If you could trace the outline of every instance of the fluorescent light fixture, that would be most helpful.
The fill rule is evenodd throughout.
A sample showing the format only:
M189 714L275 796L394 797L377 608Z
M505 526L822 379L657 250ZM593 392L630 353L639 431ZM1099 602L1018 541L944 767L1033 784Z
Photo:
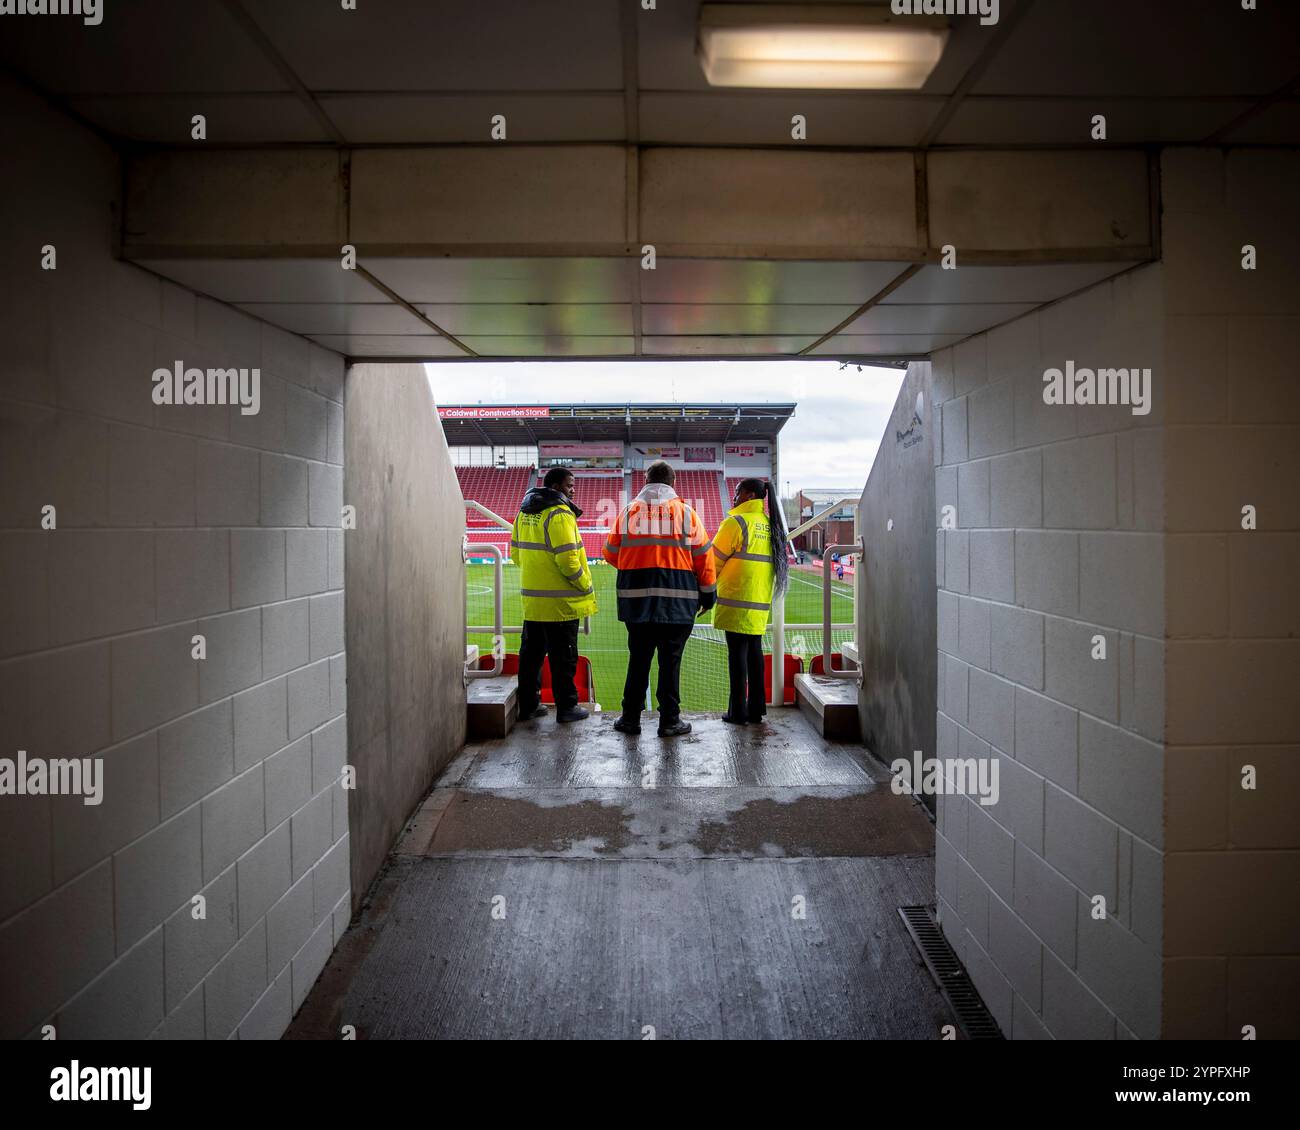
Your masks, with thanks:
M702 3L697 52L707 81L713 86L820 89L920 89L941 57L949 31L945 19L922 16L895 16L888 7L849 5L743 4Z

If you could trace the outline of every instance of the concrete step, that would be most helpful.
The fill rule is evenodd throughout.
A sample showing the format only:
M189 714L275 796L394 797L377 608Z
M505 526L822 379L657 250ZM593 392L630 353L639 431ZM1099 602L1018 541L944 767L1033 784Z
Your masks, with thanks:
M507 736L518 718L518 683L516 675L471 681L467 689L467 740L471 741L503 738Z
M860 739L860 723L858 711L858 687L854 681L834 679L802 673L795 676L795 694L797 704L823 738L852 741Z

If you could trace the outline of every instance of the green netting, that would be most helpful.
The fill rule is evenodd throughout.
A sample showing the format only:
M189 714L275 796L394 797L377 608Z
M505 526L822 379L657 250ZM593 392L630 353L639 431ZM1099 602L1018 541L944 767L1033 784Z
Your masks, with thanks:
M627 666L626 629L617 618L615 590L616 571L602 562L592 562L591 568L600 612L591 619L591 635L579 635L579 653L590 658L596 687L596 699L603 710L619 710ZM723 711L727 706L728 683L724 634L703 620L697 622L683 659L680 687L684 711ZM793 569L785 603L786 624L821 623L822 614L822 584L821 575ZM491 624L493 615L493 566L471 563L466 569L468 622L473 625ZM786 632L786 653L802 656L806 671L813 655L822 653L822 630L789 627ZM519 626L522 618L518 568L508 561L503 568L505 624ZM832 581L832 618L835 623L853 623L852 582ZM478 645L483 655L491 654L491 635L470 635L467 642ZM852 628L833 631L833 650L854 637ZM519 635L506 636L506 651L518 652ZM770 654L773 638L770 630L764 635L764 650ZM652 671L652 689L658 672Z

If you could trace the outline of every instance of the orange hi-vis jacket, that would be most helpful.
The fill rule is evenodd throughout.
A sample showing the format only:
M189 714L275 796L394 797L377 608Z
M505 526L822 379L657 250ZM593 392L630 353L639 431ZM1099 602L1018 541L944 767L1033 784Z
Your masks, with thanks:
M716 590L716 567L710 550L712 542L699 516L667 484L649 483L620 515L602 550L605 560L617 569L618 620L630 623L692 624L697 613L699 593Z

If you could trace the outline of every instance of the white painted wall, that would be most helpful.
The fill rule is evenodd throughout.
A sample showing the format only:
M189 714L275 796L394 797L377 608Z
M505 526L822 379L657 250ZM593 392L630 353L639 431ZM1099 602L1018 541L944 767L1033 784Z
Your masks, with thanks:
M1000 803L985 808L969 798L944 797L938 806L937 881L941 923L1005 1034L1015 1038L1157 1036L1160 1023L1162 768L1160 693L1164 628L1159 410L1137 417L1126 407L1045 405L1042 371L1071 359L1081 366L1148 366L1162 375L1163 267L1150 264L934 356L934 394L943 415L936 450L936 527L944 505L956 507L957 530L938 530L938 757L996 757L1000 776ZM1093 921L1092 898L1104 896L1108 917ZM1096 636L1105 640L1105 660L1092 659Z
M1300 716L1293 705L1300 680L1300 381L1300 231L1293 214L1300 159L1296 152L1177 149L1162 158L1163 259L934 356L936 398L943 399L941 444L936 454L936 526L943 505L956 506L959 529L938 532L938 756L999 757L1003 799L990 809L956 797L939 803L937 882L942 925L1005 1032L1011 1036L1233 1038L1250 1024L1261 1038L1300 1037L1300 824ZM1088 364L1152 366L1155 409L1144 418L1120 408L1046 406L1041 400L1042 372L1069 359ZM1244 245L1257 247L1258 269L1242 271ZM1095 634L1107 640L1107 661L1090 658ZM1258 529L1241 528L1245 505L1258 509ZM1108 917L1094 919L1091 899L1105 895ZM1246 765L1256 768L1258 788L1240 787Z
M10 186L0 223L5 298L0 305L0 756L101 756L105 766L104 803L88 808L77 798L0 796L0 1037L22 1037L52 1022L60 1038L278 1037L322 967L350 916L346 794L336 784L346 755L341 529L343 365L339 356L110 258L117 165L107 147L18 88L6 84L2 139ZM261 366L262 406L256 417L228 408L154 406L150 373L177 360L200 366ZM57 271L40 271L40 247L57 247ZM57 531L40 530L40 507L57 506ZM207 636L207 660L191 659L193 635ZM206 920L190 916L195 894L207 898Z
M1300 152L1177 150L1165 154L1166 354L1172 375L1166 443L1166 690L1165 1035L1239 1040L1247 1024L1262 1038L1300 1038L1300 707L1300 372L1300 225L1295 218ZM1250 243L1258 250L1257 270L1241 270L1241 248ZM1257 530L1242 529L1242 506L1256 506ZM1258 787L1242 789L1242 769L1254 766Z

